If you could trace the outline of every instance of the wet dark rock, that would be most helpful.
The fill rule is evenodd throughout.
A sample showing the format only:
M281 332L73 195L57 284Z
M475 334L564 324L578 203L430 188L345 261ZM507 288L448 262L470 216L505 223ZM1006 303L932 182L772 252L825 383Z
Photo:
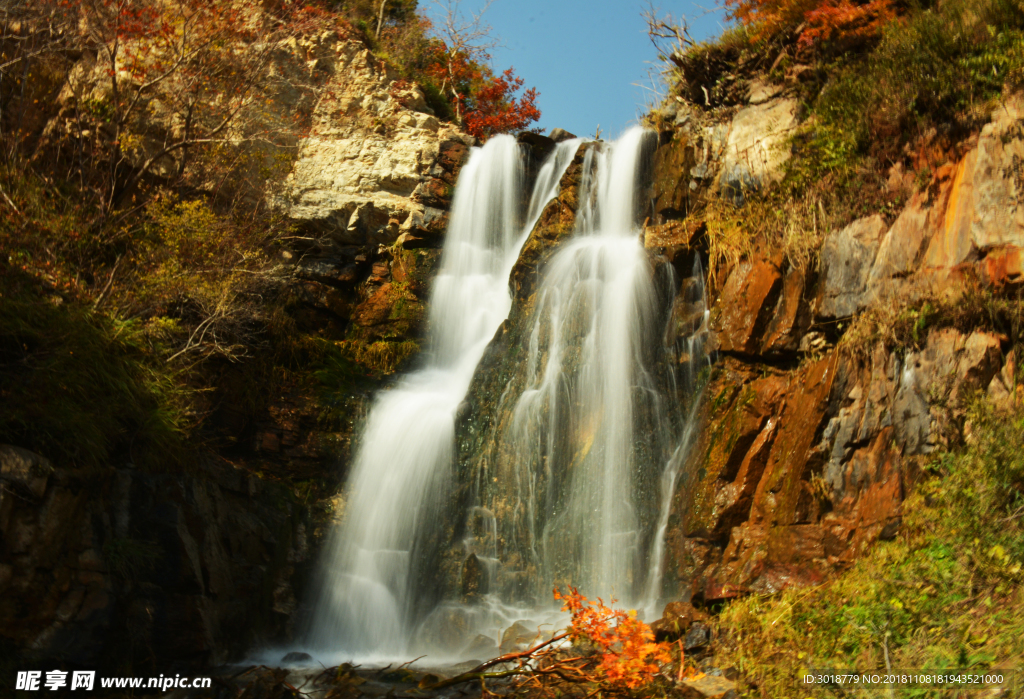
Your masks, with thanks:
M295 265L295 273L299 278L324 284L329 286L343 288L351 288L358 280L360 276L360 267L356 264L337 259L315 259L311 260L305 260Z
M303 663L312 661L312 656L306 652L296 651L292 651L283 656L280 662L285 663Z
M467 602L478 600L489 592L489 583L486 569L479 559L475 554L470 554L463 563L462 574L462 599Z
M517 136L517 140L522 143L545 152L549 152L553 149L556 142L552 138L530 131L524 131Z
M711 629L707 624L696 620L690 627L686 633L683 641L684 649L688 651L706 647L711 642Z
M295 545L303 535L287 493L214 458L203 458L191 475L154 474L124 469L88 476L55 468L38 501L0 491L0 626L26 658L61 658L68 662L100 667L105 656L133 659L140 673L150 658L159 658L163 669L187 667L201 657L216 663L245 651L259 637L281 637L289 626L288 614L275 611L275 599L292 597L292 576L304 558Z
M481 661L495 657L499 654L499 647L495 640L487 636L481 635L477 635L464 650L462 654Z
M660 224L670 220L682 219L689 213L694 194L689 186L690 178L688 174L695 165L694 150L688 138L681 133L667 144L659 148L655 153L653 167L653 202L654 224Z
M531 626L529 621L520 620L516 622L502 633L502 638L500 646L500 653L506 653L513 652L529 645L535 640L539 639L540 635L536 628Z
M473 620L472 612L463 605L453 604L443 604L434 610L424 619L416 633L416 641L423 646L431 649L435 652L446 653L455 653L462 649L469 641Z

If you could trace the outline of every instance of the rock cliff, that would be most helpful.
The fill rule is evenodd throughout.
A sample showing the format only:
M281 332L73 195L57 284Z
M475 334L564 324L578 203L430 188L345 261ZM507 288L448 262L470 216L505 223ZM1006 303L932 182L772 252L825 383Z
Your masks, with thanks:
M674 595L706 601L818 582L847 566L876 540L893 538L900 528L902 500L916 481L916 457L943 445L957 444L971 429L962 416L971 398L984 393L1005 404L1015 399L1015 362L1006 328L985 311L985 304L1011 293L1020 277L1022 183L1019 177L1022 141L1020 101L1005 100L978 134L959 144L923 186L894 166L885 188L902 196L902 208L851 220L822 232L811 256L795 255L749 233L750 245L740 252L724 253L706 224L707 200L722 197L742 208L745 193L765 188L781 176L800 113L785 86L756 84L739 106L710 112L671 102L659 114L663 142L656 156L654 206L647 246L670 257L695 249L709 258L712 345L716 359L703 395L702 436L692 450L675 496L667 541L667 569L675 574ZM742 209L734 214L740 228L756 225Z
M269 385L252 388L253 364L271 362L264 338L248 362L217 363L208 370L207 431L183 470L168 472L137 467L129 444L101 468L84 469L13 446L0 446L0 630L4 653L25 663L59 662L92 669L131 664L135 673L179 671L236 659L259 645L290 638L318 538L337 504L332 498L346 471L350 440L369 394L420 348L427 295L458 171L476 140L432 116L419 87L400 78L355 37L333 34L288 41L272 51L270 90L278 111L267 119L307 118L309 130L295 145L297 156L289 161L286 149L267 149L264 176L286 166L273 203L295 234L273 241L271 262L261 273L260 301L292 335L295 346L329 346L332 354L301 372L272 368ZM56 114L43 130L41 153L68 122L62 115L92 93L93 58L86 56L69 71ZM155 111L145 133L137 134L141 159L173 128Z

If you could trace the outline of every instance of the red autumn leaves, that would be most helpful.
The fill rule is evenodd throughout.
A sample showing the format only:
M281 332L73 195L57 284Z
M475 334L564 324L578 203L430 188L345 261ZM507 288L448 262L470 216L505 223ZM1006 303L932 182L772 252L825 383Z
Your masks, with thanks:
M797 27L800 46L808 47L823 42L867 39L878 35L883 27L896 17L895 3L891 0L870 0L863 2L856 0L724 0L732 18L752 27L756 39L767 39L792 27Z
M584 597L574 588L570 587L566 595L554 590L555 599L563 601L563 610L571 613L570 639L575 643L591 643L602 657L596 671L601 675L595 681L604 681L631 689L647 684L661 671L661 666L672 661L667 643L654 643L654 635L649 626L637 618L635 611L612 610L600 600L590 600Z

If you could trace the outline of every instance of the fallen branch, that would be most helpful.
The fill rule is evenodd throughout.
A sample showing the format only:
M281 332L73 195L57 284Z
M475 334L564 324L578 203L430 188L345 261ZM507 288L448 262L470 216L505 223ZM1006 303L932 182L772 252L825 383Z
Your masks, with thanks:
M111 271L108 281L93 305L93 311L97 310L105 299L112 285L114 278L123 256L119 255Z
M7 203L14 211L16 214L20 215L20 212L11 199L1 188L0 190L0 194Z
M477 671L477 672L492 666L530 657L541 649L567 637L570 632L564 632L527 650L516 653L510 653L485 662L470 671L471 672Z
M435 690L470 681L499 678L535 672L534 669L521 667L515 669L489 673L485 672L488 668L512 662L522 662L532 658L540 650L568 636L569 632L563 632L546 641L524 651L506 654L485 662L464 673L423 688L429 690Z
M514 669L489 673L485 672L467 672L432 685L422 688L430 691L445 688L453 685L476 680L492 679L496 679L525 674L527 671L522 668Z

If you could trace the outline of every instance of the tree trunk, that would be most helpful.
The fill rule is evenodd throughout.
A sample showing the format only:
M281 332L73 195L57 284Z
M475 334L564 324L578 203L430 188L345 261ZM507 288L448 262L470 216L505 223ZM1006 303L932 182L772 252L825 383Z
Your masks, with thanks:
M381 0L380 6L378 14L378 18L375 36L376 39L379 39L384 15L385 8L387 0Z

